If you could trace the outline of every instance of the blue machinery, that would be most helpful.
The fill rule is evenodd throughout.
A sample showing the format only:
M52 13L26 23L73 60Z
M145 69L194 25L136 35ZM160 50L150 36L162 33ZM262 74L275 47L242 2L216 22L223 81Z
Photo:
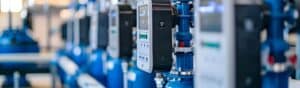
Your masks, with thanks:
M295 13L297 12L295 7L295 3L291 0L286 1L282 0L264 0L264 2L266 6L269 13L267 15L269 19L267 19L267 24L265 28L267 29L267 39L264 43L262 49L265 57L263 58L264 74L262 78L263 82L262 81L263 88L288 88L289 78L290 73L291 75L291 66L289 65L289 61L285 55L286 52L289 48L289 46L284 39L283 31L286 30L290 29L291 26L295 24L297 17L296 19ZM284 9L282 8L288 7L288 9ZM283 24L286 23L288 24Z
M194 86L200 88L206 88L204 87L213 88L261 88L261 69L260 48L261 44L260 40L261 22L262 20L260 15L262 12L261 8L262 1L260 0L196 0L195 3L195 41L194 78Z
M134 54L132 55L134 55L130 63L129 64L130 66L127 73L127 82L128 88L139 88L143 87L148 88L155 88L154 75L155 74L150 74L141 70L137 68L136 61L136 50L134 50Z
M179 16L174 15L170 0L143 0L138 2L137 10L138 14L137 18L138 20L138 32L137 39L138 37L137 43L138 49L137 47L138 54L137 58L138 62L138 67L144 71L151 73L156 72L157 74L155 79L156 83L156 87L160 88L164 87L169 88L193 88L193 75L192 71L193 67L193 54L191 41L192 39L192 34L190 33L191 25L192 21L191 4L190 5L191 0L174 0L176 10L175 14ZM177 42L174 54L176 55L175 63L173 69L171 69L173 60L172 59L172 28L174 28L174 25L177 25L177 31L176 36ZM178 23L172 23L173 21Z
M192 0L173 0L172 5L170 0L138 0L137 11L137 16L135 17L135 10L125 3L109 6L110 10L100 4L94 0L89 0L88 4L78 5L78 3L74 4L73 12L77 14L82 11L88 15L81 18L72 18L72 20L65 24L66 36L66 48L59 51L56 58L53 62L54 66L53 71L57 72L64 87L73 88L89 87L128 88L155 88L154 79L158 88L192 88L193 86L202 88L288 88L288 80L291 70L290 62L286 57L285 53L289 47L284 38L283 32L293 27L296 22L295 0L264 0L265 7L264 22L264 27L267 31L267 39L263 44L262 51L262 57L263 76L260 77L261 67L259 55L260 37L260 32L259 28L262 23L260 15L261 11L260 6L262 0L195 0L194 5L194 10L191 5ZM27 27L24 26L22 30L13 30L10 25L8 29L4 31L0 38L0 53L22 53L26 52L34 53L39 51L37 44L27 34ZM6 69L0 74L8 74L3 87L12 87L15 83L11 74L20 75L19 85L24 86L30 86L24 76L26 73L47 72L49 67L37 68L36 64L29 62L16 63L14 62L4 63L0 62L0 69ZM193 59L192 38L191 30L193 25L195 26L195 59ZM176 30L175 36L177 41L172 41L172 29ZM193 17L192 8L195 12L195 24L193 24ZM251 44L247 49L239 47L244 47L245 43ZM217 50L235 50L222 53ZM300 79L299 72L296 72L296 78ZM88 51L88 44L92 47L91 52ZM135 50L135 39L137 39L137 49ZM214 71L218 73L223 72L224 74L214 74ZM100 0L100 3L105 3L105 0ZM219 61L221 58L226 59L225 61ZM28 68L24 70L17 67ZM234 48L233 43L239 48ZM136 24L137 30L133 30ZM217 56L225 54L220 58ZM104 7L106 10L99 10ZM133 19L137 17L137 22ZM90 38L87 37L90 32ZM227 41L218 41L223 39ZM156 72L156 78L153 77ZM224 22L220 19L227 20ZM92 11L88 14L88 10ZM221 38L216 40L213 38ZM174 48L173 43L176 43Z
M131 56L131 52L136 53L132 50L135 44L133 44L134 38L133 28L135 25L135 10L132 10L130 5L124 4L118 4L110 6L109 15L107 11L100 11L100 14L92 13L92 23L95 18L93 17L98 17L98 24L95 24L99 27L91 27L91 33L92 37L91 40L92 44L93 52L87 65L80 66L72 61L72 56L67 56L70 51L72 52L72 48L66 48L65 53L58 54L56 61L54 62L58 67L57 71L62 82L64 87L84 87L75 81L83 78L88 75L81 75L87 73L94 78L103 86L111 88L120 88L124 87L135 88L139 88L144 87L153 88L155 84L153 79L154 75L153 74L149 74L138 69L136 66L135 56ZM65 35L67 42L71 40L68 36L72 35L75 37L70 29L69 30L66 23L65 25L66 30L72 33ZM107 33L109 33L109 43L106 42L107 38ZM108 20L107 18L110 18L109 21L110 26L106 25ZM106 47L108 43L107 51L109 55L106 55ZM86 82L87 84L91 84L93 82ZM104 6L100 8L105 8ZM107 63L106 58L108 58ZM97 33L99 34L92 34ZM109 31L106 30L109 29Z
M149 87L153 87L154 84L152 78L154 73L159 73L155 79L156 83L156 87L178 88L182 87L187 88L193 87L193 74L197 74L196 79L199 75L198 72L193 73L193 52L191 46L192 35L190 31L192 24L191 0L173 0L173 4L176 9L176 11L173 11L170 0L139 0L137 8L137 52L136 56L137 64L135 64L135 52L133 49L133 55L122 55L123 41L118 41L123 39L118 39L129 37L127 36L122 36L121 32L123 28L126 29L122 24L123 18L120 16L124 8L119 8L120 4L111 7L110 13L109 42L107 49L108 55L108 62L102 59L97 59L97 63L92 65L100 64L102 67L89 69L89 73L93 76L98 75L100 82L110 88L116 88L127 87L132 88ZM227 62L243 63L243 65L239 64L238 68L227 67L224 65L225 69L230 70L227 75L232 76L231 71L242 72L248 68L248 71L254 71L251 74L241 75L243 73L236 73L236 81L232 81L232 78L226 78L227 82L224 84L225 88L232 88L233 85L237 88L251 88L256 87L271 88L287 88L290 67L289 62L284 55L288 47L283 38L283 30L288 29L295 23L294 9L294 4L292 0L285 2L282 0L265 0L264 2L267 13L264 18L268 18L264 27L267 31L267 39L262 48L263 49L262 56L268 58L263 58L263 70L264 74L262 78L262 82L252 80L260 80L260 70L259 48L260 44L259 35L259 28L252 29L255 27L260 27L259 19L261 20L258 15L240 14L237 16L243 18L235 20L244 24L234 25L234 20L230 25L247 30L236 30L237 34L234 36L242 36L234 40L231 36L223 37L227 39L237 41L235 44L240 44L245 45L240 41L247 39L251 41L253 52L243 51L239 51L241 48L235 49L240 52L228 52L228 55L236 55L237 61L229 58ZM195 9L198 13L198 11L202 12L203 17L207 18L204 13L208 13L212 10L210 6L213 6L216 12L224 10L224 9L220 8L223 4L226 11L234 11L227 7L231 5L238 8L234 10L243 11L247 11L244 9L252 9L251 11L258 14L262 12L257 4L261 1L257 0L249 1L238 0L236 5L233 0L222 3L208 3L206 8L205 4L200 4L200 7L205 9ZM200 29L200 33L204 32L218 33L222 32L229 33L234 31L228 32L227 26L224 26L226 30L221 30L213 29L205 30L205 26L221 26L221 24L211 25L206 25L204 20L204 24L194 24L202 27L197 30L196 26L196 33ZM176 38L176 47L173 52L176 56L175 63L172 65L172 52L171 29L175 27L173 26L176 25L177 33L175 34ZM106 51L105 46L94 50L92 58L106 58L105 53ZM220 44L210 41L207 43L205 39L198 44L201 45L216 48L220 48ZM101 72L105 67L104 63L107 63L108 74L106 76L105 72ZM224 14L232 14L224 16L234 16L233 12L229 13L227 12ZM245 53L250 54L249 57L242 57ZM199 2L195 2L195 7L198 8ZM257 36L252 38L243 35L247 35ZM215 18L220 15L211 14ZM103 68L99 73L95 70ZM288 9L282 9L287 5ZM212 20L212 22L218 23L218 21ZM213 1L215 0L207 0L207 2ZM173 12L177 12L176 17ZM284 26L284 22L289 23ZM219 42L226 44L229 42ZM239 58L244 58L242 62ZM257 68L252 68L251 66L259 67ZM198 83L197 78L195 85ZM130 10L125 13L131 12ZM197 17L196 20L200 21ZM171 23L175 21L177 23ZM133 28L127 28L131 30ZM244 61L248 61L246 64ZM125 78L123 80L119 78Z
M128 62L132 55L132 26L133 28L132 20L133 16L132 15L133 13L129 5L121 5L117 4L111 6L109 12L109 41L107 51L109 55L107 56L109 56L107 64L107 73L108 71L107 80L108 88L121 88L125 87L125 82L124 78L125 74L124 70L127 70L124 68L127 68ZM127 24L124 26L125 23L121 20L127 21ZM128 13L122 13L122 11L128 11Z
M172 12L171 4L169 0L141 0L137 2L137 67L142 70L148 73L156 73L155 82L156 82L156 86L157 88L161 88L165 86L165 83L164 74L170 71L172 64L172 31L173 25L172 21L174 16Z
M100 11L99 9L99 5L98 3L100 2L95 1L96 2L93 2L98 4L93 4L93 10L91 22L95 22L96 21L96 24L91 24L95 26L94 29L91 26L91 39L90 37L91 44L90 44L93 49L91 50L93 50L90 58L95 61L91 61L92 63L88 70L88 72L91 76L96 78L96 80L100 82L105 86L106 86L107 82L106 75L107 77L106 64L107 56L106 51L108 40L108 11ZM101 8L106 8L108 7L102 6ZM104 3L105 2L101 2L100 3ZM93 21L94 19L95 21Z
M173 9L170 0L139 0L137 8L137 50L136 52L133 39L135 11L128 4L122 4L112 5L109 11L99 12L96 1L90 0L89 4L79 5L75 5L74 13L85 12L90 5L95 12L81 18L77 18L68 24L67 44L64 50L59 51L57 57L53 62L64 87L74 88L89 87L130 88L139 88L143 87L154 88L154 73L158 73L155 79L156 83L156 87L177 88L192 88L195 84L195 87L226 88L259 88L259 86L266 88L288 88L288 79L291 70L290 63L285 54L289 47L284 38L283 31L292 28L296 21L295 1L291 0L264 0L266 14L264 14L265 22L264 29L267 29L267 39L263 44L262 50L263 76L259 77L260 71L259 50L260 43L258 30L251 30L255 27L259 27L262 23L258 22L260 19L258 15L251 15L247 14L246 9L253 13L261 13L260 9L257 8L259 0L253 0L254 4L250 4L246 1L240 0L234 4L234 0L229 0L222 3L215 0L207 0L201 3L197 0L194 6L197 13L195 26L196 36L196 52L202 53L194 59L200 59L201 66L197 67L199 63L195 63L196 69L193 73L193 51L191 42L192 38L191 30L193 25L192 22L192 8L191 4L192 0L173 0ZM3 33L0 39L0 50L10 50L8 51L0 51L1 53L38 52L37 44L26 34L27 28L25 27L21 30L13 30L11 27ZM253 52L238 48L234 49L240 52L226 52L226 55L236 55L236 59L228 59L227 56L221 57L226 59L225 63L235 62L238 66L233 69L225 64L214 63L212 67L217 66L224 67L225 70L218 70L218 73L224 71L224 75L215 75L211 69L204 70L205 64L209 66L202 57L204 52L210 52L209 56L217 56L222 54L213 50L223 49L222 44L233 44L227 41L233 41L239 47L244 47L240 45L248 45L240 42L248 39L250 45ZM21 75L19 82L21 86L30 86L24 77L25 73L39 72L48 71L47 67L43 68L34 68L38 66L31 63L4 63L0 62L1 69L8 69L4 72L0 71L0 73L7 74L7 78L3 87L10 87L14 85L12 74ZM217 19L223 11L227 11L225 16L234 16L236 12L242 12L237 15L238 26L231 19L225 22L238 30L230 30L222 23L218 24L221 20ZM209 33L234 33L239 37L236 39L231 36L225 36L224 38L227 42L213 40L213 36L206 39L202 36L210 36ZM171 29L176 29L175 38L176 36L175 49L173 46ZM93 38L89 41L81 41L90 39L87 38L88 28ZM96 27L88 27L93 20L96 20ZM237 79L227 78L223 78L226 80L217 80L223 76L229 77L233 76ZM92 46L92 52L88 52L87 45ZM249 74L241 75L244 70L250 71ZM229 9L230 5L234 7L235 12ZM21 66L29 69L24 70L17 68ZM221 84L213 84L214 79ZM205 19L213 23L206 24ZM296 78L299 78L299 72L296 72ZM173 60L172 52L176 56ZM212 73L204 73L207 71L212 71ZM108 17L110 26L107 25ZM207 26L216 28L208 29ZM203 70L199 73L197 69ZM16 39L16 43L11 41ZM25 44L30 44L27 46L22 46ZM249 34L252 38L247 36ZM261 80L262 82L255 80ZM258 68L250 67L253 66Z
M2 86L0 86L4 88L19 87L31 87L31 85L26 78L26 74L29 73L45 73L49 72L49 64L47 60L46 61L40 60L46 58L40 58L39 54L38 56L39 50L38 43L32 39L28 32L31 27L29 19L30 20L32 20L30 16L32 15L25 14L27 15L25 19L21 28L13 28L12 23L12 12L8 12L9 20L9 25L7 29L3 31L0 37L0 56L2 61L0 63L0 69L1 69L0 73L5 75L5 80Z
M142 71L138 69L137 68L135 63L136 63L135 45L135 41L133 36L135 35L134 28L136 24L136 19L135 21L136 15L136 11L132 9L132 5L131 7L126 0L125 1L121 1L117 4L113 5L110 7L109 18L109 41L107 50L109 54L109 59L107 63L108 74L107 79L107 87L110 88L139 88L144 87L149 88L153 88L155 84L153 79L154 75ZM123 78L123 80L121 79L119 78Z
M297 46L296 50L297 54L297 63L296 67L295 78L299 80L300 78L300 69L299 71L300 66L299 63L300 63L299 59L300 51L299 52L300 48L299 45L300 47L299 43L300 45L300 29L299 31L300 27L300 19L298 18L296 30L297 30L297 43L296 48ZM296 0L296 4L298 9L298 12L300 12L300 5L299 7L300 1L298 1Z
M86 15L80 18L75 18L75 16L72 17L73 21L69 21L66 25L66 45L65 49L59 51L57 55L53 61L52 61L54 66L53 69L53 73L57 72L61 82L65 88L66 87L76 88L80 86L81 85L77 84L77 80L79 80L81 73L86 71L86 68L90 66L88 65L89 61L89 58L88 53L86 49L88 44L89 44L88 37L89 30L90 24L89 26L90 20L89 16L87 16L86 7L82 2L80 6L75 0L72 5L73 5L72 8L73 14L78 14L80 10L81 11Z
M191 11L192 8L190 2L192 2L192 0L174 0L174 1L178 16L178 20L176 38L177 42L175 50L176 59L175 62L175 69L172 69L168 76L167 75L168 79L166 86L166 88L193 88L193 54L191 41L192 39L192 35L190 31L192 24L192 20L193 14Z

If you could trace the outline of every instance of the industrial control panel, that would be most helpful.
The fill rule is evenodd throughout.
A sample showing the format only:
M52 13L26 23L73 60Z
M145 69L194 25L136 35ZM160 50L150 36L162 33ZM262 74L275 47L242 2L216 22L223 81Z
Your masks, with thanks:
M108 30L109 26L108 28L109 22L108 24L109 19L108 12L99 12L98 15L98 24L97 37L98 35L97 40L97 47L99 48L106 49L108 45L108 32L109 28Z
M194 46L195 50L194 69L194 86L197 88L261 88L261 84L260 80L261 74L260 51L260 47L261 43L260 39L261 17L261 11L260 7L261 3L261 0L195 0L194 6L195 8L195 42Z
M106 49L108 45L108 29L109 31L108 23L109 25L108 21L109 21L108 11L106 12L94 11L92 12L91 21L91 25L90 29L91 27L90 34L91 38L90 39L91 43L91 47L94 48L105 50L106 50Z
M67 39L67 28L68 30L67 26L69 26L67 24L69 23L65 22L64 23L60 25L60 29L61 35L60 35L63 41L66 41Z
M135 25L135 11L131 9L130 5L120 4L119 4L111 7L109 14L109 34L108 51L111 56L115 58L119 57L127 59L131 58L132 54L133 44L133 37L132 32Z
M170 71L172 64L172 39L173 17L171 5L170 0L139 0L137 6L137 64L138 68L149 73L160 71Z
M91 17L89 16L85 16L79 19L79 23L80 27L79 25L80 34L79 37L80 35L79 39L80 37L80 45L88 46L90 42L89 39L90 41L89 37L90 29Z

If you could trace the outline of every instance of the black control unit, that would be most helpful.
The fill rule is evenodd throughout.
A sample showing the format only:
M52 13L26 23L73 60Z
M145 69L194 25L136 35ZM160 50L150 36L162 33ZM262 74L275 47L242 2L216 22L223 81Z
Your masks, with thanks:
M109 19L108 12L99 12L98 17L98 28L97 33L98 31L97 36L98 36L97 39L97 47L102 49L106 49L108 45L108 33L109 25L108 27L109 23L108 24Z
M90 25L91 21L91 17L89 16L84 16L84 17L79 19L79 23L80 27L79 25L80 34L79 32L80 36L79 34L80 38L79 36L80 40L80 45L87 46L90 44L90 38L89 40L90 35L89 37L90 32L90 28L91 24Z
M132 32L136 22L135 17L135 10L132 9L130 5L124 4L120 4L112 6L109 12L109 38L108 47L107 49L109 53L113 58L117 58L121 57L123 59L129 59L132 57L133 41L133 37Z
M173 61L172 56L173 47L172 46L172 32L174 17L173 11L170 0L139 0L137 6L137 64L138 68L143 70L144 71L149 73L156 72L161 72L170 71L172 64Z

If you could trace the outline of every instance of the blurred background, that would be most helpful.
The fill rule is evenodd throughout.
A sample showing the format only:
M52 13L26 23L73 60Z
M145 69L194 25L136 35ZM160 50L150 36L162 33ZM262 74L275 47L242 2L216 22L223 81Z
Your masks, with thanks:
M82 88L83 85L86 88L102 88L106 87L115 88L127 88L126 86L131 86L136 83L135 87L128 88L141 88L137 86L148 86L144 88L151 88L158 85L154 85L154 77L163 77L159 75L145 72L137 67L136 48L137 31L136 26L137 17L136 10L137 0L0 0L0 84L0 88L28 88ZM290 47L289 51L284 53L293 60L297 58L296 53L296 47L299 35L294 29L291 34L288 30L284 36ZM109 32L115 25L109 25L109 20L114 20L110 22L122 22L126 20L125 25L132 24L128 28L127 35L118 34L109 40L107 36L115 34ZM125 12L131 12L130 16L124 15L124 19L115 19L115 14L122 14L124 13L116 13L115 9L122 10ZM300 88L300 81L289 79L289 88ZM262 41L266 40L267 36L266 29L260 35ZM177 2L181 0L170 0L170 7L181 3ZM189 81L193 84L193 69L189 69L191 72ZM124 48L120 45L128 45L121 55L119 51ZM126 38L130 36L126 42L118 40L125 36ZM181 61L186 65L193 67L193 63ZM173 33L172 43L176 43L175 33ZM115 27L118 31L124 27ZM188 25L186 29L194 29ZM176 59L172 52L172 60ZM110 41L113 44L117 41L115 45L109 45ZM193 11L192 6L187 11ZM177 32L175 27L171 31ZM173 48L177 44L169 45ZM194 5L191 3L185 3L188 5ZM157 80L163 84L164 81ZM186 83L191 87L194 85ZM189 52L194 52L192 48ZM194 59L192 55L189 59ZM213 1L222 1L220 0L210 0ZM192 27L197 24L191 24ZM176 63L170 63L175 66ZM175 86L181 83L177 82ZM195 32L189 30L187 32ZM296 76L295 72L292 76ZM125 82L121 79L125 78ZM195 33L190 34L195 36ZM133 73L139 76L132 75ZM134 19L127 19L132 17Z
M49 59L55 55L53 54L58 48L63 46L63 43L61 37L60 28L63 21L69 16L70 16L70 12L67 9L71 1L72 0L0 0L0 29L1 33L8 28L9 24L9 11L11 11L11 15L12 27L13 29L22 28L23 24L21 24L25 21L23 21L24 18L28 20L32 27L29 27L31 31L29 33L35 41L37 41L40 48L40 52L44 54L40 56ZM44 73L34 73L36 74L32 74L26 75L26 76L31 83L33 88L51 88L51 75L48 73L42 74ZM4 75L0 76L0 83L2 86L5 79ZM30 15L30 17L29 18L26 16ZM0 57L1 59L5 59L2 57Z
M68 5L70 4L71 0L1 0L0 5L1 9L0 16L0 31L2 31L6 28L8 27L8 11L10 7L12 11L12 15L13 27L21 27L22 25L22 13L23 15L27 12L30 12L32 16L32 35L35 40L39 42L39 45L42 49L44 52L47 46L52 46L51 50L63 45L62 44L60 37L60 33L59 28L62 23L70 13L67 9Z

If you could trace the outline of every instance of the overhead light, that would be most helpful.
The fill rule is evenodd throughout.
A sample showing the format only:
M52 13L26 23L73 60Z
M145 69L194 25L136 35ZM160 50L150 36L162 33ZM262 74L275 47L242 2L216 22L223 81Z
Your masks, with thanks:
M23 8L23 0L0 0L0 8L1 12L10 12L8 11L13 12L20 12Z
M89 1L87 0L79 0L79 3L81 4L85 4Z
M118 4L118 1L120 0L111 0L112 4Z
M66 19L70 18L72 14L70 10L66 9L64 9L60 11L60 16L62 19Z
M30 7L34 6L35 2L35 0L28 0L28 7Z

